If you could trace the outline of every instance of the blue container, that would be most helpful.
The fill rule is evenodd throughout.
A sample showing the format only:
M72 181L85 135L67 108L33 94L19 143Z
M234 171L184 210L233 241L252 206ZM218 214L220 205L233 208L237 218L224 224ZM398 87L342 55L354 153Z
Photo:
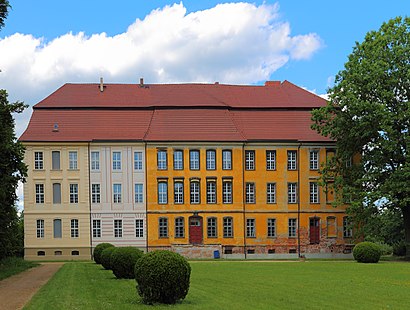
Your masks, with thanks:
M219 259L220 258L220 254L219 250L215 250L214 253L214 259Z

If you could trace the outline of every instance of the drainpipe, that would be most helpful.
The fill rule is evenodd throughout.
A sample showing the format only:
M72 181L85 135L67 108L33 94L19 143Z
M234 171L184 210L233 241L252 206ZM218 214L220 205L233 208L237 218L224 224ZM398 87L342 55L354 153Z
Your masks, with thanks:
M91 184L90 163L91 165L90 158L90 142L88 142L88 156L87 154L88 160L88 177L89 189L88 193L89 199L89 207L90 225L90 256L91 260L93 258L92 254L92 245L93 241L92 228L92 212L91 208L92 198L91 192L92 194Z
M146 231L145 235L146 243L146 251L148 254L148 193L147 166L147 142L144 142L144 155L145 163L144 167L145 187L145 219Z
M300 142L298 146L297 157L297 166L298 184L297 182L298 195L297 199L298 205L298 210L297 225L297 229L298 237L297 235L298 241L298 255L299 259L301 256L301 252L300 235L300 191L301 186L300 181L300 161L301 163L300 150L301 144Z
M246 209L245 204L246 200L245 183L245 152L244 148L245 144L244 142L242 145L242 153L243 157L242 166L242 181L243 201L242 200L243 207L243 226L244 254L244 258L247 259L246 246Z

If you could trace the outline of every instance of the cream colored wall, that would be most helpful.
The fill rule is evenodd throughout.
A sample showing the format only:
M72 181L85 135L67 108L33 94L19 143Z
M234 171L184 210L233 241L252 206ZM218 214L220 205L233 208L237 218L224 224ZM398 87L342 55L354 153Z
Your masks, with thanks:
M31 259L90 259L90 231L89 206L88 161L88 144L75 143L71 144L53 143L25 143L26 149L24 162L28 165L28 176L24 188L24 206L25 240L26 258ZM35 183L44 183L44 204L35 204ZM78 183L78 203L74 204L69 202L69 183ZM68 151L77 151L78 157L78 170L69 170ZM36 151L43 152L44 170L34 170L34 155ZM53 238L53 219L62 219L62 238ZM53 204L53 183L61 183L61 204ZM45 237L41 238L36 238L36 219L43 219L45 226ZM70 229L71 219L79 219L79 238L71 238ZM52 151L60 151L60 170L52 170ZM46 250L46 256L40 257L36 256L38 250ZM63 256L56 257L53 252L64 249ZM80 256L71 256L71 250L80 250Z

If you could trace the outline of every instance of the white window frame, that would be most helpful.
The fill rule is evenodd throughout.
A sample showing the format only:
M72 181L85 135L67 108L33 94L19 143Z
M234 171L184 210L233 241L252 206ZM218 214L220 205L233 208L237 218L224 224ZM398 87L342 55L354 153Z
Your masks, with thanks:
M122 152L120 151L113 151L112 154L112 170L115 171L119 171L121 170L122 162L121 163L122 157Z
M36 234L37 238L42 239L44 238L44 219L37 219L36 224Z
M73 183L69 184L69 200L70 204L78 204L79 200L79 188L77 183Z
M114 219L114 224L113 222L114 230L114 238L122 238L123 236L123 220L121 219Z
M256 238L256 220L253 218L247 218L246 221L246 237L249 238Z
M208 217L207 220L207 237L210 238L216 238L218 237L217 232L217 218L215 217Z
M136 183L134 186L134 192L135 190L134 197L134 202L137 203L144 203L144 190L143 183Z
M159 238L168 238L168 218L164 217L160 217L158 220Z
M91 160L91 170L94 171L99 171L100 169L100 152L98 151L91 151L91 156L90 154Z
M253 204L256 202L255 187L255 183L251 182L246 182L245 186L246 188L246 203L249 204Z
M290 237L292 238L297 236L297 219L295 218L289 218L288 221L288 237Z
M207 196L207 204L216 204L217 202L217 187L216 180L209 180L206 182Z
M101 185L98 183L93 183L92 186L92 202L93 204L97 204L101 203Z
M289 204L293 204L297 203L298 199L297 194L297 183L293 183L288 183L288 202Z
M222 169L225 170L232 170L232 150L222 150Z
M174 181L174 204L183 204L184 202L184 185L183 181Z
M344 216L343 219L343 237L346 238L352 238L353 236L353 230L351 226L351 220L348 216Z
M190 182L190 203L193 204L200 204L200 184L199 180L194 180Z
M167 170L167 150L158 150L157 153L157 169L160 170Z
M113 186L113 203L122 203L122 184L120 183L114 183Z
M276 183L270 182L268 182L267 185L267 203L270 204L275 204L276 202Z
M38 184L35 184L35 198L36 204L44 204L45 201L44 184L40 183L36 183Z
M311 182L309 183L310 193L310 203L312 204L316 204L320 203L319 190L319 186L317 182Z
M276 219L274 218L268 218L267 221L267 237L272 238L276 237Z
M189 152L190 166L190 170L200 170L200 151L198 150L190 150Z
M136 219L135 222L135 237L138 238L143 238L144 236L144 220L142 219Z
M233 238L233 218L231 217L224 217L223 220L223 238Z
M287 151L287 170L294 171L292 170L297 170L297 151L295 150L291 150Z
M71 239L72 238L79 238L79 220L77 219L71 219L70 230Z
M183 170L184 164L184 154L183 150L174 150L173 155L173 169L176 170Z
M101 219L93 219L92 223L93 227L93 238L101 238Z
M137 171L143 171L143 152L141 151L134 151L134 170Z
M233 184L232 180L223 180L222 184L223 186L223 204L232 204L233 202Z
M184 238L185 236L185 225L184 217L178 217L176 218L175 219L175 238Z
M245 170L255 170L255 150L245 150Z
M310 150L309 155L309 166L310 170L318 170L319 168L319 151L317 150Z
M157 188L158 188L157 194L158 198L158 204L167 204L168 202L168 183L164 181L159 181L158 184Z
M266 150L266 170L276 170L276 150Z
M210 150L207 150L206 153L206 170L216 170L216 150L212 150L214 149Z
M76 151L69 151L69 170L78 170L78 152Z
M35 152L34 153L34 170L43 170L44 168L44 153L41 151L37 151Z

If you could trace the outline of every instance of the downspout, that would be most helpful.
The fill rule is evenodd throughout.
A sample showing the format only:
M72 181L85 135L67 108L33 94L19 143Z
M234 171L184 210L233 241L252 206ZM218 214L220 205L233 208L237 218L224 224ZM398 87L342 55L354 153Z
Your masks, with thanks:
M244 147L245 143L243 143L242 146L242 157L243 155L242 161L242 186L243 196L242 200L243 208L243 237L244 243L243 241L244 247L244 258L247 259L246 242L246 203L245 205L246 199L246 192L245 187L246 189L245 182L245 152Z
M301 163L300 150L301 144L300 142L298 146L297 157L297 169L298 181L297 185L298 193L297 192L298 198L297 196L298 208L297 227L297 231L298 237L297 235L298 241L298 258L302 257L301 256L301 252L300 235L300 190L301 186L300 181L300 161Z
M93 259L92 246L93 241L92 236L93 238L92 231L92 212L91 208L92 198L91 192L92 194L91 183L91 172L90 163L91 165L90 158L90 142L88 142L88 156L87 154L88 160L88 177L89 189L88 193L89 199L89 204L90 228L90 258Z
M148 253L148 193L147 166L147 142L144 142L144 155L145 163L144 167L145 187L145 219L146 231L145 235L146 243L146 253Z

